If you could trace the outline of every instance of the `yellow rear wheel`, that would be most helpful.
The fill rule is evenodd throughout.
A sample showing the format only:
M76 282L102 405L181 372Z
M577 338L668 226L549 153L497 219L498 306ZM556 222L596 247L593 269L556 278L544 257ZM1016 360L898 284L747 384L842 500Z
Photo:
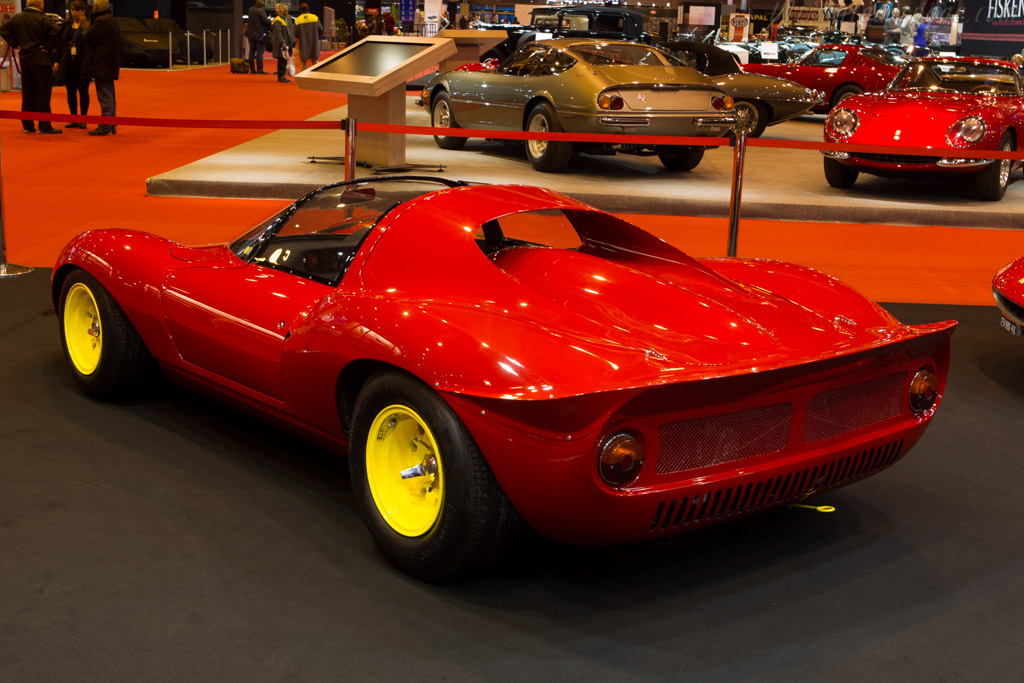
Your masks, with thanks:
M99 364L102 353L103 336L99 310L95 297L88 287L82 283L74 283L69 289L65 298L62 321L69 360L76 370L83 375L90 375L95 372Z
M368 378L354 399L350 430L349 465L353 493L367 527L383 553L401 569L421 579L436 580L480 569L498 560L522 523L465 426L443 397L426 383L396 369L382 369Z
M405 405L390 405L378 413L371 425L366 450L366 474L371 494L378 512L391 529L404 537L416 537L424 535L434 527L440 515L444 498L444 478L440 453L436 441L427 424L415 411Z

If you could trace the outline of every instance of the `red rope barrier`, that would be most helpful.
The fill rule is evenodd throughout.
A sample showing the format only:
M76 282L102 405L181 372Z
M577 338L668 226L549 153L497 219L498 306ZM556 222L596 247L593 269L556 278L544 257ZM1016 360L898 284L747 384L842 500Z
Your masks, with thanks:
M602 134L546 133L458 128L440 128L364 122L357 122L359 133L383 133L510 140L542 140L626 144L693 146L730 146L730 138ZM99 124L154 127L235 129L298 130L339 130L339 121L281 121L174 119L91 116L0 110L0 119L27 119L57 122L75 122ZM1011 152L945 148L898 147L879 145L856 145L803 141L748 138L746 144L753 147L926 156L979 159L1001 159L1024 160L1024 150Z

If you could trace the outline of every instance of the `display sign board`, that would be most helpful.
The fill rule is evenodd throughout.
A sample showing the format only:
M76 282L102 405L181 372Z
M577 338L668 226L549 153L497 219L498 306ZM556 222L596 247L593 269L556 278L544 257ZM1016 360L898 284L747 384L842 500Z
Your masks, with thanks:
M1008 0L964 0L964 24L961 39L961 54L1007 57L1020 51L1024 38L1024 3ZM949 42L956 42L955 30L950 21L951 28L949 32L952 36ZM935 18L927 18L928 23L932 23Z
M729 26L729 40L736 42L744 42L748 40L750 27L750 15L745 13L734 13L730 15Z

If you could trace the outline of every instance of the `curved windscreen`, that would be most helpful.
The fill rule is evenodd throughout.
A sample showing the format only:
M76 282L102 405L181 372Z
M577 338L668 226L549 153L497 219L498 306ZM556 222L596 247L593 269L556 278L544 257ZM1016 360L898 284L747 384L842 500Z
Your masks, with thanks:
M1020 80L1013 68L997 64L954 61L946 62L924 61L911 64L899 74L890 87L893 90L913 92L969 93L987 95L1018 96L1022 95Z

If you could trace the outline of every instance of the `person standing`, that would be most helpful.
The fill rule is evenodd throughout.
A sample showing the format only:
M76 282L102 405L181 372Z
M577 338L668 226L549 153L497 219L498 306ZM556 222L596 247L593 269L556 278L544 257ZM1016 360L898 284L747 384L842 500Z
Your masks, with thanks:
M263 55L267 46L267 40L271 25L271 21L266 13L264 0L258 0L249 8L246 29L246 36L249 46L249 52L248 61L250 69L250 73L265 74Z
M904 6L902 10L902 18L900 22L900 43L904 46L905 50L909 53L913 45L914 37L916 33L917 23L915 15L911 13L909 6Z
M54 80L55 53L61 32L61 22L57 15L43 13L44 0L27 0L25 9L0 26L0 36L13 47L18 48L22 79L22 112L51 113L50 102ZM53 127L50 121L40 121L38 128L40 134L58 134L63 132ZM22 123L25 133L36 133L35 120L23 119Z
M84 32L83 38L86 48L86 54L82 74L94 80L102 116L116 117L116 106L115 83L119 76L121 46L119 29L109 8L109 0L93 0L93 19ZM116 134L116 126L112 124L102 124L90 131L88 135L99 136Z
M281 3L276 3L276 15L272 23L272 51L277 60L277 73L278 81L286 83L291 82L286 76L287 64L291 57L291 53L295 43L295 26L294 21L288 14L288 7Z
M308 3L300 3L301 14L295 19L295 28L301 66L305 68L308 60L312 62L310 66L314 65L320 61L320 46L324 31L322 24L317 16L309 12Z
M73 0L70 6L72 20L66 23L60 37L59 48L57 52L57 62L54 66L57 83L63 83L66 89L69 113L87 115L90 102L89 91L90 77L82 75L82 68L85 55L84 31L89 24L86 14L87 8L84 0ZM86 129L86 123L69 123L64 126L69 129L75 128Z

